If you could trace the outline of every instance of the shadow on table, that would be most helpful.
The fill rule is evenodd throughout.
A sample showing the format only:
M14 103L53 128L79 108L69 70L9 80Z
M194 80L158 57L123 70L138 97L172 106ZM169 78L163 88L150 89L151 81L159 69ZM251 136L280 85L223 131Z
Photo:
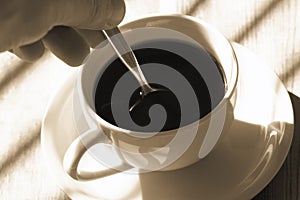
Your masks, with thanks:
M199 10L201 6L202 5L206 2L208 1L206 0L197 0L193 2L190 7L185 13L187 15L191 15L191 16L195 15L198 10L199 12Z
M265 19L273 14L274 14L275 9L279 7L280 5L281 4L285 2L284 0L271 0L267 5L260 10L258 12L255 16L253 16L250 22L245 24L243 28L242 28L240 32L232 38L230 39L233 41L240 43L249 37L253 32L253 31L257 30L257 27L262 24L262 23Z
M273 148L270 152L266 149L281 144L283 147L289 144L291 135L284 137L280 137L281 134L273 135L272 132L281 128L292 130L293 126L290 124L279 122L273 122L265 129L261 126L235 120L233 126L232 130L244 130L242 131L231 131L227 136L223 138L223 141L209 156L195 164L184 169L166 172L153 172L140 175L140 180L143 200L161 199L165 200L200 199L221 200L219 194L226 194L221 199L231 199L242 190L248 190L252 183L261 176L264 179L269 180L279 168L273 168L271 167L280 165L285 154L286 149L282 148ZM290 152L284 164L278 174L270 184L258 196L253 199L258 200L274 200L281 199L296 200L299 196L299 187L297 178L299 177L299 157L300 137L299 132L300 118L300 99L294 95L290 94L292 100L295 116L295 135ZM265 181L257 182L252 187L261 188L265 185ZM286 131L285 135L292 134L292 131ZM276 159L271 159L273 154L276 154ZM250 196L252 192L245 191ZM290 191L285 193L281 191ZM262 138L261 134L265 134ZM252 173L249 173L252 169Z

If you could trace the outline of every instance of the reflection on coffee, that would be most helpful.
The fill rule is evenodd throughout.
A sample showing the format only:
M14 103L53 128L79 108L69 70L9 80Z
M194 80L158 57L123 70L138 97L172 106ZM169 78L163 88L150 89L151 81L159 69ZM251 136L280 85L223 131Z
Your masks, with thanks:
M146 43L134 46L134 51L144 73L144 64L145 68L153 65L153 69L161 64L175 70L181 74L188 82L192 88L197 99L199 105L189 105L193 107L199 106L199 111L198 115L193 114L182 117L181 113L182 109L179 101L175 94L171 92L160 92L152 94L143 101L139 93L141 91L136 81L136 90L131 95L130 99L118 99L117 102L112 101L112 95L115 87L120 79L128 70L117 57L110 62L105 70L100 73L100 77L95 94L95 103L96 113L103 119L112 124L129 130L150 132L153 131L165 131L174 129L194 122L208 114L220 102L224 96L225 90L225 86L222 74L218 64L213 57L209 54L204 49L194 45L183 42L168 40L162 40L158 41L152 41L150 45ZM149 114L149 110L154 105L159 105L163 106L167 117L163 127L158 130L152 127L146 127L151 121ZM111 106L122 107L126 107L133 121L138 125L133 127L123 119L123 123L116 123ZM194 58L197 62L192 64L184 57L176 53L176 49L187 53L189 58ZM147 77L147 73L144 74L150 84L156 87L170 89L165 86L157 83L152 83ZM140 99L142 103L130 113L129 110L134 103ZM174 77L168 76L164 78L174 82L178 81ZM160 49L159 46L167 46L169 49ZM132 75L132 80L136 80ZM156 46L159 48L154 48Z

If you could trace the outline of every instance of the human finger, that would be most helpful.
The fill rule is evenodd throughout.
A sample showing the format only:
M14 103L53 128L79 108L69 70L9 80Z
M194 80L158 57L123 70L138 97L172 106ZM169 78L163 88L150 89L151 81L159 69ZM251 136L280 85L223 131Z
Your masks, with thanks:
M38 41L31 44L25 45L20 47L13 50L11 51L20 58L26 61L32 62L38 59L44 54L44 50L45 50L44 46L41 40L38 40Z
M58 25L97 30L109 29L120 23L124 16L125 12L125 5L123 0L74 0L70 1L62 0L57 0L53 1L49 0L45 1L35 0L28 0L24 1L20 0L9 1L7 0L1 3L0 22L0 52L26 45L33 43L45 36L49 30Z
M95 30L81 29L75 29L86 41L89 45L90 47L95 48L97 46L101 43L107 40L102 32L102 31Z
M52 53L65 62L69 65L72 66L76 66L81 65L84 60L89 53L90 51L89 45L86 42L73 28L62 26L57 26L47 33L47 34L42 40L44 44Z
M125 4L123 0L74 0L70 1L60 0L56 0L57 4L56 19L56 23L59 25L63 25L81 28L84 29L90 29L97 30L110 29L118 25L122 20L125 14Z

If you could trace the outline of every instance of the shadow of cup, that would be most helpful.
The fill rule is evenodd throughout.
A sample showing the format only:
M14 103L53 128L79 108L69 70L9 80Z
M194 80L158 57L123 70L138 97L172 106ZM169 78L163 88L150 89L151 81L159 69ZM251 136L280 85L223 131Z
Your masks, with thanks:
M283 133L292 134L293 125L283 122L273 122L267 126L252 124L234 119L231 124L231 128L228 133L223 134L218 144L212 152L205 158L192 165L182 169L165 172L155 172L140 174L141 191L143 200L148 200L153 199L153 194L159 194L160 199L169 200L194 199L214 199L218 198L218 193L224 194L223 199L233 199L243 190L251 196L251 192L247 191L255 182L259 178L267 179L271 177L279 170L278 166L281 166L282 159L271 159L274 155L279 156L284 156L285 150L280 153L279 145L288 146L290 141L284 139ZM259 182L255 187L262 187Z

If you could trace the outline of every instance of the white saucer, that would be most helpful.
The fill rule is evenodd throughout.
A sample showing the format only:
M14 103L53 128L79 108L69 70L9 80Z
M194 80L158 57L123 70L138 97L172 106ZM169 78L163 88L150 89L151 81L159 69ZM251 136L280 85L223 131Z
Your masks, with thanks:
M268 68L254 55L242 46L234 44L240 68L236 104L234 112L235 119L229 133L223 137L217 148L204 159L189 167L179 170L167 172L155 172L138 175L120 173L112 175L93 181L79 182L72 179L63 171L62 160L67 147L63 147L60 143L61 140L73 140L68 132L75 131L75 126L72 119L72 94L76 72L72 74L56 94L49 106L42 125L42 147L49 166L50 173L54 173L53 177L63 190L73 199L127 199L160 200L204 199L215 200L250 199L258 193L268 184L278 171L284 161L289 150L292 139L294 123L292 105L287 91L275 73ZM94 168L107 169L98 163L94 162ZM106 151L105 156L110 156L111 151Z

